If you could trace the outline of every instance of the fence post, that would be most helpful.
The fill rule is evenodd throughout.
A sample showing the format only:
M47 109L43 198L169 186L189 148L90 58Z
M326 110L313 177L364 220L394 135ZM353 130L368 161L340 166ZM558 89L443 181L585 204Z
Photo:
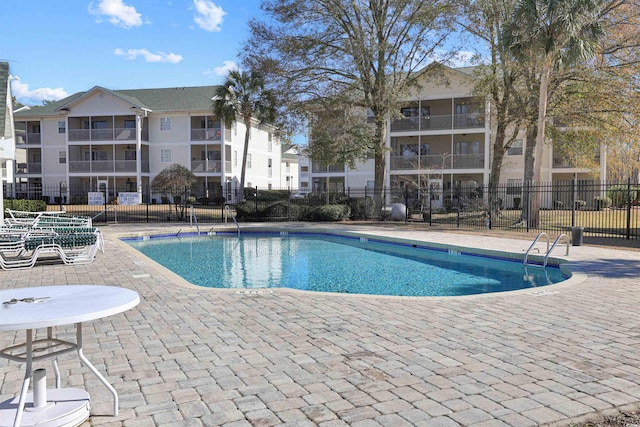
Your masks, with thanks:
M526 183L526 188L527 206L526 225L526 229L528 233L530 231L531 215L531 181L528 180Z
M59 184L59 205L61 212L63 208L62 203L62 187L63 183L61 181ZM105 200L105 210L106 208L106 198Z
M148 193L146 208L146 222L149 223L149 204L151 201L151 192L150 185L147 185L147 195Z
M488 199L489 205L487 223L486 225L489 230L493 229L492 228L493 210L493 188L490 180L488 184Z
M365 222L368 218L367 219L368 204L368 200L367 187L365 184L364 191L364 216Z
M257 220L258 210L258 186L255 186L254 204L255 204L255 217Z
M626 240L630 240L631 232L631 207L632 203L631 196L631 177L628 177L627 190L627 214L626 235Z
M408 221L409 209L408 197L409 199L408 188L406 185L404 191L405 212L405 223L409 222Z
M571 227L575 227L576 211L576 203L577 199L576 197L577 187L577 183L575 178L570 182L572 182L571 191L572 214L571 221Z

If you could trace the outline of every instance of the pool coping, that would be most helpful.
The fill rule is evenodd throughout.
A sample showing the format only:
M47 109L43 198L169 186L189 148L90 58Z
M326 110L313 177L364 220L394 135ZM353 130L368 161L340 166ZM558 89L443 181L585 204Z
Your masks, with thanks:
M239 294L252 295L269 292L301 293L335 297L401 299L409 301L420 299L489 298L497 295L501 296L529 294L534 295L542 295L553 294L564 288L578 285L587 280L589 276L580 261L571 261L555 256L549 256L548 265L559 268L562 273L571 276L561 282L540 287L537 291L533 288L478 294L455 296L403 296L339 293L304 290L282 287L245 290L237 288L211 288L193 284L149 257L127 244L125 240L135 240L153 236L157 238L186 237L193 237L205 235L228 235L236 233L235 228L221 227L211 227L207 232L193 231L182 231L182 227L176 232L155 233L151 231L144 231L120 233L112 235L121 247L126 247L129 252L142 258L147 262L164 271L165 275L170 276L174 283L183 287L214 292L227 292ZM405 246L414 245L423 248L443 251L448 250L454 250L468 255L513 261L524 261L524 253L449 244L445 244L417 239L411 239L375 234L373 230L366 231L338 230L330 228L309 226L303 227L292 227L285 225L249 225L242 228L245 233L274 233L290 232L296 234L320 234L356 238L365 238L381 242L397 244ZM534 267L541 267L545 256L530 253L529 257L534 263Z

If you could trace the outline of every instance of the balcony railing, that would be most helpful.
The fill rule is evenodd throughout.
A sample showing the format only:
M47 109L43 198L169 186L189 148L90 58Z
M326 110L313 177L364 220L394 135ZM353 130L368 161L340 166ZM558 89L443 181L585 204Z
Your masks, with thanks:
M217 173L221 172L221 166L222 162L219 160L200 160L196 161L191 161L191 168L192 172L212 172Z
M454 124L456 129L479 128L484 127L484 116L479 113L470 113L468 114L457 114L455 117Z
M390 161L390 166L392 170L405 170L434 169L450 168L450 161L447 160L443 162L443 155L423 155L421 156L391 156Z
M28 134L21 133L23 134L16 135L16 144L19 145L27 144L28 145L39 145L41 142L41 134L39 133L26 133Z
M476 169L484 167L484 154L454 154L453 157L453 169Z
M452 124L452 115L433 115L421 118L415 117L406 118L393 120L391 124L391 132L423 131L434 130L456 129L479 128L484 127L484 117L479 113L472 113L468 114L458 114L454 116Z
M69 161L69 172L73 173L111 172L137 172L136 160L107 160L105 161ZM142 162L142 168L141 172L149 172L149 162L147 161Z
M391 156L390 161L390 166L391 170L424 170L433 169L437 170L448 169L476 169L484 167L484 156L481 154L458 154L452 156L452 159L447 158L443 160L443 155L403 156Z
M17 163L16 166L16 173L17 175L26 174L40 174L42 171L42 167L41 163Z
M344 165L332 165L328 167L323 165L319 165L315 163L312 166L312 171L315 173L339 173L344 172Z
M214 129L191 129L191 141L221 141L221 129L217 129L213 128Z
M108 128L106 129L69 129L69 141L108 141L112 140L119 141L136 141L136 129L130 128ZM148 131L143 130L141 136L143 140L148 141Z

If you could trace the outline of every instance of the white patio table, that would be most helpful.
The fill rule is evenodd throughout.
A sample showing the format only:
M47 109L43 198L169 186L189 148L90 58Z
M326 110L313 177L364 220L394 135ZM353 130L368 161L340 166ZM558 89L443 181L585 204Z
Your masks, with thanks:
M114 417L118 412L118 396L116 391L88 360L83 353L82 323L120 313L135 307L141 300L135 291L119 287L90 285L63 285L0 290L0 331L26 331L26 342L0 349L0 357L13 361L26 362L25 374L19 397L0 403L0 427L9 426L78 426L90 416L89 394L84 389L70 388L60 388L60 377L56 359L59 355L75 351L80 359L110 391L114 399ZM52 357L56 388L47 391L45 369L32 370L33 362ZM67 341L54 337L54 326L76 324L76 342ZM47 328L46 338L35 338L34 329ZM28 392L33 377L33 392Z

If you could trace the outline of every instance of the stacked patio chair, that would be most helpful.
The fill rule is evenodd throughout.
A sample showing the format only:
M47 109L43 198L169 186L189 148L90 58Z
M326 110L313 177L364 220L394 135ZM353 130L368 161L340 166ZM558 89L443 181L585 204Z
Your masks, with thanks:
M39 259L59 259L66 264L84 264L92 262L98 250L104 251L104 240L99 230L91 225L91 219L86 217L69 216L63 213L39 212L34 213L8 210L8 216L3 227L0 228L0 268L5 269L17 269L33 267Z

